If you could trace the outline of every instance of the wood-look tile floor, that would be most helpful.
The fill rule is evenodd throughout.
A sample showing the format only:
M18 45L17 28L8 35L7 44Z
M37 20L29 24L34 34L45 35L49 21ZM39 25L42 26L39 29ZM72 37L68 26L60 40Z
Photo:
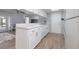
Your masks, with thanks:
M41 41L35 48L36 49L63 49L64 47L64 35L60 34L50 33L48 35L44 37Z
M61 34L49 33L48 34L48 35L43 38L40 42L34 49L63 49L64 47L64 36ZM0 49L15 49L15 39L14 39L7 41L0 44Z
M13 39L11 40L5 41L1 43L0 44L0 49L15 49L15 39Z

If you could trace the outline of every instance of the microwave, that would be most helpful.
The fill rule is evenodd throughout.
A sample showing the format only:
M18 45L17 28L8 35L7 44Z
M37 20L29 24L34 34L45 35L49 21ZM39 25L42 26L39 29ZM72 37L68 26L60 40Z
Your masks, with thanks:
M31 19L31 23L38 23L38 19Z

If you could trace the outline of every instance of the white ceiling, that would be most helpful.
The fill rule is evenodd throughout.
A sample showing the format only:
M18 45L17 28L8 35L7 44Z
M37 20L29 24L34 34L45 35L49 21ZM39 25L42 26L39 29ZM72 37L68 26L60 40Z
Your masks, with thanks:
M17 13L17 9L0 9L0 12L4 12L13 13ZM42 9L44 12L49 13L53 12L60 11L60 9ZM29 14L28 11L27 14ZM31 14L30 13L30 15L31 15Z
M43 10L47 13L55 12L56 11L60 11L60 9L41 9Z
M11 13L16 13L17 11L17 9L0 9L0 12Z

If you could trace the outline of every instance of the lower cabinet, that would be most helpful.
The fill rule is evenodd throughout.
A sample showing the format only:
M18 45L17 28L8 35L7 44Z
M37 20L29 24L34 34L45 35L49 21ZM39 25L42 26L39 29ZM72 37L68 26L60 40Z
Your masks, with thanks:
M29 48L34 48L40 41L42 37L41 36L41 29L39 28L33 28L35 29L28 30L27 34L28 34L29 46ZM30 37L29 38L29 36L30 36Z
M39 27L27 30L28 29L17 28L16 31L16 48L25 49L31 49L35 47L41 40L48 32L45 31L47 31L46 27L41 27L43 26Z
M36 34L36 30L34 29L30 30L28 30L27 33L28 39L26 40L29 40L29 44L28 42L29 48L34 48L36 45L36 41L37 37Z

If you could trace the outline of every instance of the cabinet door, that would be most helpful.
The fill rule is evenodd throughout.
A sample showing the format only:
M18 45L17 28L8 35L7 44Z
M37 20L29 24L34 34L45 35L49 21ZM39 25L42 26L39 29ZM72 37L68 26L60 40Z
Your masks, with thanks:
M47 32L47 28L45 26L43 30L45 31L42 32L44 32L43 36L45 36Z
M33 48L39 43L40 39L40 29L38 28L33 28L35 29L28 30L29 43L29 48Z
M43 35L43 29L44 28L40 27L40 39L42 39Z
M36 45L36 30L34 29L30 29L32 30L28 30L28 36L29 40L28 38L29 42L29 48L34 48Z
M44 30L45 32L44 27L42 27L41 30L41 38L45 37L44 36Z
M49 28L47 26L46 29L46 35L48 32Z
M36 37L37 35L37 45L39 43L42 38L41 39L41 35L42 31L41 33L41 28L40 26L37 30Z

